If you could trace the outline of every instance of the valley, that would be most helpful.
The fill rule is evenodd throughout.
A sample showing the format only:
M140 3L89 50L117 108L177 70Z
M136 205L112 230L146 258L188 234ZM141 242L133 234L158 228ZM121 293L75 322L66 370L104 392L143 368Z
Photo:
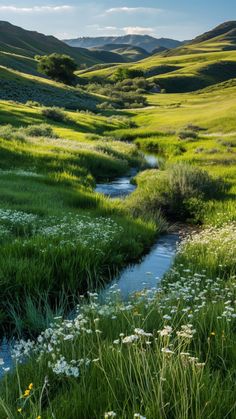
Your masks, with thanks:
M2 343L0 347L0 418L75 419L111 418L167 419L234 418L236 414L235 396L236 328L236 198L236 21L223 24L191 41L182 43L168 39L168 50L154 51L144 47L148 41L154 48L163 47L158 39L143 36L113 37L84 38L64 42L35 32L25 30L5 22L0 22L0 326ZM38 56L48 56L53 61L55 54L70 56L78 66L67 85L42 71ZM11 364L5 338L13 342Z

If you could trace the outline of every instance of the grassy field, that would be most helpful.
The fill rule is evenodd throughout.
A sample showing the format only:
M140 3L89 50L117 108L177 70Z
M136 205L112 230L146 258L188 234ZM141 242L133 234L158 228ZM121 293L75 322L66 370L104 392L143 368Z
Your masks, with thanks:
M211 85L228 80L234 77L236 65L236 51L219 51L215 52L202 52L179 55L167 56L152 56L135 64L126 66L132 69L142 70L148 79L157 81L159 85L169 93L176 93L187 92L204 88ZM118 67L112 67L99 70L91 71L81 74L83 78L91 79L96 78L111 78Z
M8 124L0 128L1 168L0 174L1 206L0 222L1 258L1 265L2 302L7 301L8 309L16 298L19 302L19 307L13 306L10 320L3 303L1 310L1 322L3 326L8 321L17 327L29 328L28 313L22 314L28 303L20 305L21 298L25 295L34 300L42 293L48 294L48 305L52 299L58 302L59 295L66 291L68 295L103 282L117 269L127 261L139 256L151 242L155 233L154 226L130 219L129 214L123 214L122 206L92 192L97 181L125 174L131 166L140 167L144 164L142 156L137 150L135 146L102 138L103 131L127 125L127 119L118 117L106 118L87 113L65 113L67 120L63 123L52 123L43 116L41 109L1 102L1 120ZM22 316L21 320L17 320L17 309ZM38 310L46 310L40 304ZM92 135L97 132L96 140Z
M178 77L183 77L187 86L184 91L196 89L192 76L204 89L197 91L147 95L148 107L121 111L107 109L97 112L96 103L110 99L101 97L2 67L3 79L9 82L8 95L15 93L15 83L22 86L17 100L22 103L0 100L0 298L0 328L24 338L15 347L16 370L5 374L0 383L0 418L74 419L81 418L198 419L203 418L232 419L236 417L235 391L236 333L235 291L236 265L235 257L236 247L236 140L235 105L236 81L232 76L236 60L234 51L211 50L209 42L206 52L191 49L191 55L182 50L181 55L154 56L133 66L151 72L147 77L178 82ZM159 289L136 293L127 301L122 301L115 287L102 305L95 291L130 261L137 260L152 244L160 231L177 222L191 225L192 234L182 241L172 268L164 278ZM133 181L138 187L126 200L112 200L94 192L96 182L127 174L132 166L141 170ZM66 110L65 93L78 110L77 94L85 107L92 101L95 112ZM158 155L161 168L148 170L141 150ZM95 75L112 76L116 66L82 73L88 79ZM22 101L24 86L28 86L39 100L26 93ZM78 307L72 319L66 319L68 311ZM62 97L61 109L44 107L59 104ZM27 103L26 99L36 100L41 103ZM0 369L5 367L0 359Z

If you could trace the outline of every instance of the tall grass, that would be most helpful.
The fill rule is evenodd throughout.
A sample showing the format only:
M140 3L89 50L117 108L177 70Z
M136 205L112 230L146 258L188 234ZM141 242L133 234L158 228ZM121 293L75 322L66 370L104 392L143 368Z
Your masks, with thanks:
M181 247L174 267L163 283L160 290L138 292L129 302L121 303L118 290L113 289L105 304L100 305L97 294L89 294L90 302L85 304L81 301L75 319L63 321L60 317L55 319L54 325L41 334L36 342L21 342L14 352L18 360L27 359L27 364L17 366L16 372L7 376L1 384L2 398L0 405L2 414L7 414L11 418L17 417L17 409L22 409L21 413L23 417L32 418L37 414L47 418L80 417L86 418L117 417L125 419L131 417L197 419L203 417L221 419L225 417L234 417L236 412L234 392L235 332L236 315L234 306L235 288L233 280L236 271L231 256L235 251L235 224L219 229L207 230L193 240L186 241ZM212 261L212 249L215 253ZM220 270L223 263L225 270Z

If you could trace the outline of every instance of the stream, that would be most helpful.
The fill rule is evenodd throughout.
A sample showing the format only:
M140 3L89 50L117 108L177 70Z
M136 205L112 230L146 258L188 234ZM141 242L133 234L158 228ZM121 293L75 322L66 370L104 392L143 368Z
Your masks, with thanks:
M168 271L172 264L176 252L179 239L178 234L167 234L160 237L150 250L149 253L136 263L128 266L111 282L108 285L105 289L101 291L101 300L105 299L111 287L119 289L123 299L127 300L132 293L146 289L156 288L164 275ZM126 176L120 177L110 182L97 184L96 191L112 198L127 196L135 190L136 186L130 183L131 179L137 174L137 169L131 169L130 173ZM0 378L4 373L2 366L7 369L13 367L13 361L11 357L11 348L14 341L9 342L4 338L0 343ZM150 167L158 167L158 161L156 157L151 155L144 155Z
M111 198L120 198L125 197L132 193L136 189L136 185L131 183L132 178L137 175L138 171L136 168L132 168L126 176L118 177L113 180L109 182L101 183L97 183L95 191L101 193L110 197ZM150 168L158 168L158 158L154 155L149 154L145 153L144 157Z

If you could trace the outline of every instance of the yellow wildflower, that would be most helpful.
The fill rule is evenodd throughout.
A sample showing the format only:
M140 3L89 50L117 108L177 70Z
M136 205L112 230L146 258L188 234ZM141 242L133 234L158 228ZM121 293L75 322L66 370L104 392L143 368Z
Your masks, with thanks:
M28 387L31 391L33 387L33 383L30 383Z
M22 408L18 408L17 411L19 413L23 412L22 411Z
M28 389L26 390L25 391L23 397L28 397L30 394L30 390Z

